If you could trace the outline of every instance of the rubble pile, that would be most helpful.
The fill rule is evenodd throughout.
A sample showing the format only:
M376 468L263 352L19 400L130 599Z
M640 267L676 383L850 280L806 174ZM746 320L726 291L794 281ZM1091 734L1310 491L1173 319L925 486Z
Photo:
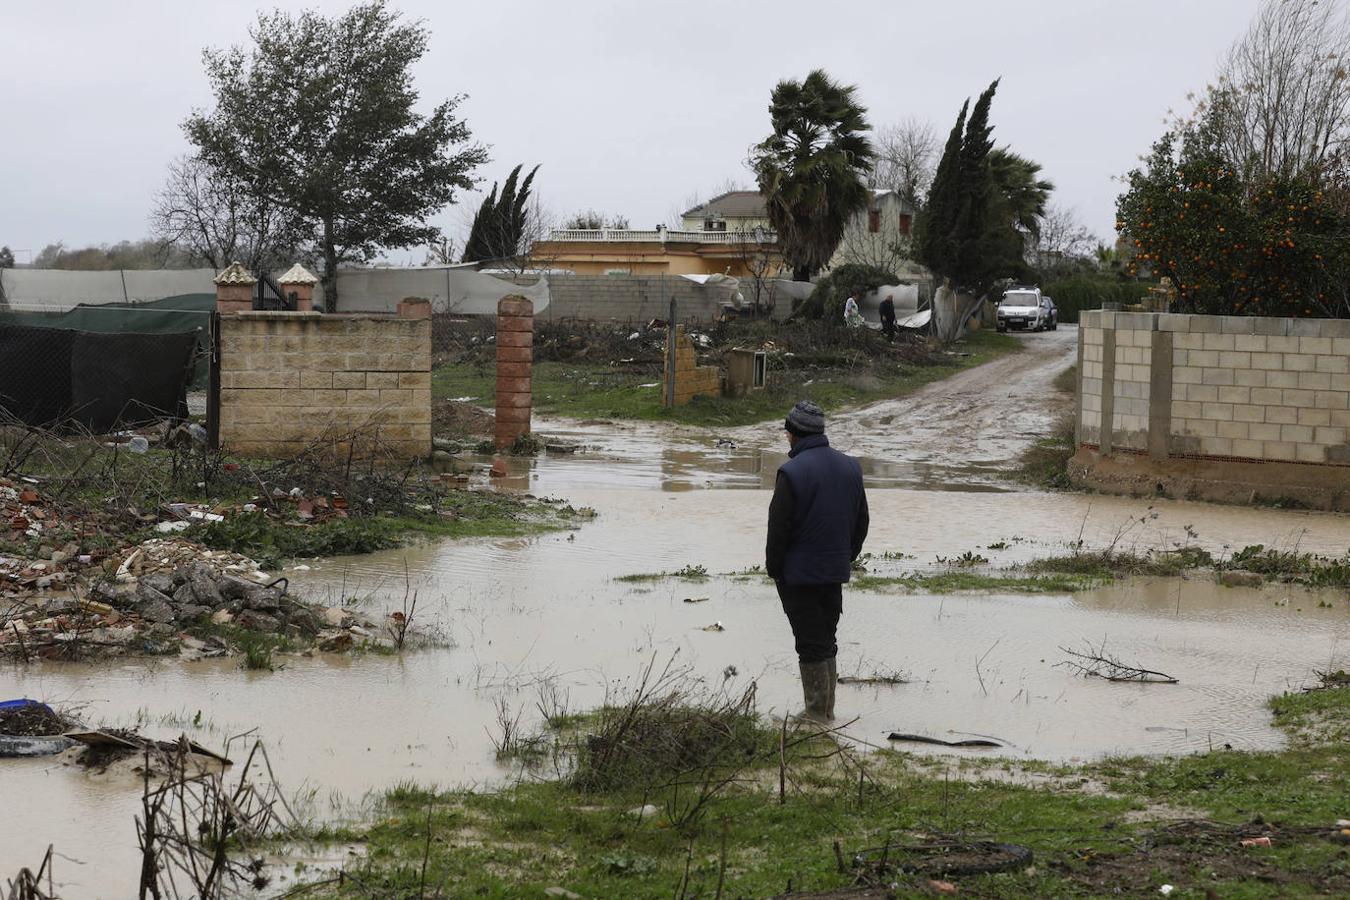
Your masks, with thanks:
M286 578L272 579L248 558L222 551L211 551L187 541L155 539L130 550L118 565L115 576L95 581L86 596L27 597L0 611L0 658L72 659L109 656L178 654L192 658L229 655L237 651L237 636L249 632L286 642L297 648L314 646L327 651L342 651L369 641L377 626L358 619L353 611L307 603L289 594Z
M49 505L33 486L0 478L0 595L8 591L49 590L66 586L80 570L100 561L96 555L81 553L82 542L100 533L99 526L93 521L60 511Z

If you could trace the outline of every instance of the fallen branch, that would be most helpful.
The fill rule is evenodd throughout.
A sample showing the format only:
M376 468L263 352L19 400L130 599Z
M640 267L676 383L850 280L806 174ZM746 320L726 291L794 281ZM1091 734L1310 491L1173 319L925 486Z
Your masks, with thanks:
M1077 651L1063 647L1059 649L1073 658L1056 664L1084 677L1097 677L1114 682L1123 682L1177 684L1179 679L1165 673L1127 664L1112 656L1107 655L1104 645L1095 649L1089 646L1085 652Z

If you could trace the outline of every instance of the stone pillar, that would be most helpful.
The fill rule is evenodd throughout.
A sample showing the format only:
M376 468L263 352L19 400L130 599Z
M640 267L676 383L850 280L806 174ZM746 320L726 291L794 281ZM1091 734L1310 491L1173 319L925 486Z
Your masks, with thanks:
M419 297L409 297L398 302L396 309L399 318L416 319L431 318L433 312L431 303L428 299Z
M233 262L214 279L217 293L217 312L232 313L253 310L253 291L257 281L238 261Z
M495 444L499 450L509 448L520 436L530 433L532 398L532 365L533 303L517 294L503 298L498 304L496 335L496 349L497 368Z

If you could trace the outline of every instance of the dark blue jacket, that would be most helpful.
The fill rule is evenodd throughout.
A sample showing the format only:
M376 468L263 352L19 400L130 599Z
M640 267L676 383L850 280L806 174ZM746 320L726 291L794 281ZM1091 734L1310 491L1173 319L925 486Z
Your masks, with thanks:
M770 508L766 558L767 574L787 585L841 584L850 580L852 561L859 555L869 527L869 515L859 462L831 448L824 434L799 438L789 455L790 459L779 468Z

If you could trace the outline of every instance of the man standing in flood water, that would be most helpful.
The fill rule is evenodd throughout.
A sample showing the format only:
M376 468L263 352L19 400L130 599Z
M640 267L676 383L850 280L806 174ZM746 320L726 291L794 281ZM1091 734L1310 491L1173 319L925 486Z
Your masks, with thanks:
M790 459L779 468L769 512L766 558L767 573L773 578L795 640L806 708L805 716L821 723L834 718L837 649L836 630L842 610L842 584L849 581L853 562L860 553L869 528L868 509L859 461L831 448L826 437L823 411L811 401L797 402L785 421Z

